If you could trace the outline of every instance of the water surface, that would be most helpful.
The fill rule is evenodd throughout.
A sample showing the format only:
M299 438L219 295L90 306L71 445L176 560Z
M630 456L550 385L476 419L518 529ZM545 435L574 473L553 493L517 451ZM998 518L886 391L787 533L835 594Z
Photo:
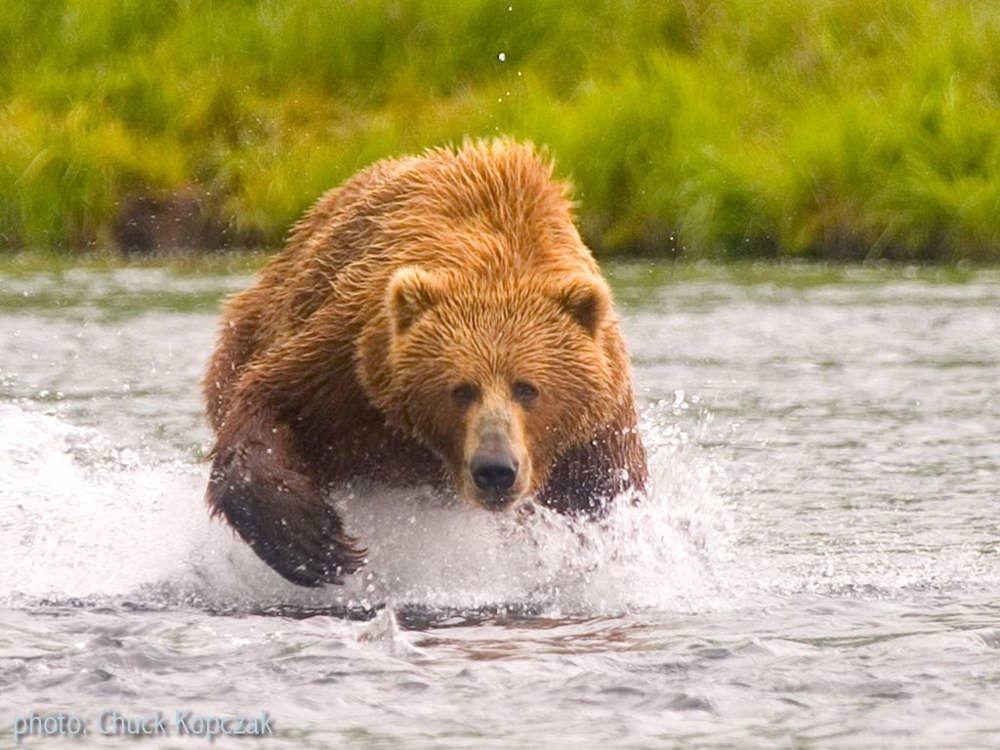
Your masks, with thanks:
M0 275L0 742L12 745L15 718L64 712L90 721L89 746L132 746L130 738L98 735L97 718L106 709L134 717L185 709L204 716L269 713L275 730L265 747L996 747L1000 742L1000 276L978 271L961 280L851 269L824 280L807 271L758 272L750 284L713 271L683 273L621 265L612 274L630 344L653 476L652 497L640 507L620 507L603 527L571 524L543 512L521 521L454 507L430 493L371 492L347 499L349 524L371 545L371 566L344 587L307 592L281 580L220 524L208 521L202 502L209 436L201 411L198 383L215 334L219 299L249 282L245 276L177 275L161 268ZM173 733L170 747L205 744Z

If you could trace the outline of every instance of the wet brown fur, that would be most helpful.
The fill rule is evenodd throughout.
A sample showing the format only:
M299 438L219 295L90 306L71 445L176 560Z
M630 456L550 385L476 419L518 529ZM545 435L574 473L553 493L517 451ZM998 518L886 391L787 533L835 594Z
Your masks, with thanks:
M323 489L363 477L398 486L429 483L453 487L462 459L462 434L469 416L447 398L456 383L473 381L482 387L482 404L494 403L514 414L520 429L510 432L530 459L532 492L538 501L564 512L598 512L609 498L627 489L642 489L646 476L645 455L638 435L628 359L606 284L573 225L565 185L553 179L551 164L529 146L497 141L429 151L422 156L379 162L323 196L295 227L285 249L271 260L255 285L232 298L226 306L220 338L204 382L208 417L217 435L207 499L214 514L224 516L266 562L287 578L305 586L337 581L363 563L364 551L346 533L336 512L324 499ZM508 384L529 378L541 392L536 403L524 408L511 406Z

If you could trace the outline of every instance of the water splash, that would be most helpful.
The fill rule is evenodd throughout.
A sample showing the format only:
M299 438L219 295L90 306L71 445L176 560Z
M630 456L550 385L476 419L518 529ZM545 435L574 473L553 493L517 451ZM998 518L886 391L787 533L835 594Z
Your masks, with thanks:
M96 595L125 595L156 578L168 579L181 573L187 553L204 526L184 506L187 498L196 498L201 469L188 463L153 461L137 450L118 446L94 430L74 427L55 417L24 411L12 405L0 405L0 473L5 479L0 491L0 562L0 596L16 595L32 598L83 598Z
M227 610L283 608L369 610L384 605L460 610L498 608L558 615L598 615L648 608L689 610L704 607L719 591L713 563L727 556L729 529L717 468L676 429L651 422L651 493L642 503L619 502L601 523L569 519L539 508L523 517L488 513L458 504L430 491L377 490L333 499L343 507L348 528L369 546L369 565L342 587L307 590L288 583L275 574L221 523L210 521L201 499L208 467L192 458L165 459L114 442L97 430L75 427L57 418L4 404L0 409L0 471L6 480L0 492L0 537L9 541L0 548L0 601L58 601L123 602L142 607L186 605Z

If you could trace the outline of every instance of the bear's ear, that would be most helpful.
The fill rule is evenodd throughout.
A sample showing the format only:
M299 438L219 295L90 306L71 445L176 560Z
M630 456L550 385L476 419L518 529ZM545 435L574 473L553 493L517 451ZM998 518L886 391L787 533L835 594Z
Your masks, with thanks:
M602 322L609 313L609 292L603 284L589 279L575 279L567 285L561 288L556 295L556 300L577 323L592 336L595 336Z
M390 279L388 287L388 302L390 314L396 334L405 333L421 315L436 305L440 299L442 288L440 282L433 274L412 266L399 268Z

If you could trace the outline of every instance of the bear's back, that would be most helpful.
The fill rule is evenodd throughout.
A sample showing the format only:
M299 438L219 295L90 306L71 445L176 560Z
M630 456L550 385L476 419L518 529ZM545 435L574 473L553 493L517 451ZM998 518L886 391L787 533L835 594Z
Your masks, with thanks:
M536 273L575 266L597 274L597 268L573 224L567 184L554 178L552 163L532 146L499 140L468 143L458 149L442 148L429 150L422 156L380 161L322 197L294 228L285 251L275 259L274 271L283 277L271 279L269 285L292 282L308 300L322 289L336 288L339 275L352 263L361 266L354 270L382 275L403 265L419 265L429 269L494 274L525 267Z

